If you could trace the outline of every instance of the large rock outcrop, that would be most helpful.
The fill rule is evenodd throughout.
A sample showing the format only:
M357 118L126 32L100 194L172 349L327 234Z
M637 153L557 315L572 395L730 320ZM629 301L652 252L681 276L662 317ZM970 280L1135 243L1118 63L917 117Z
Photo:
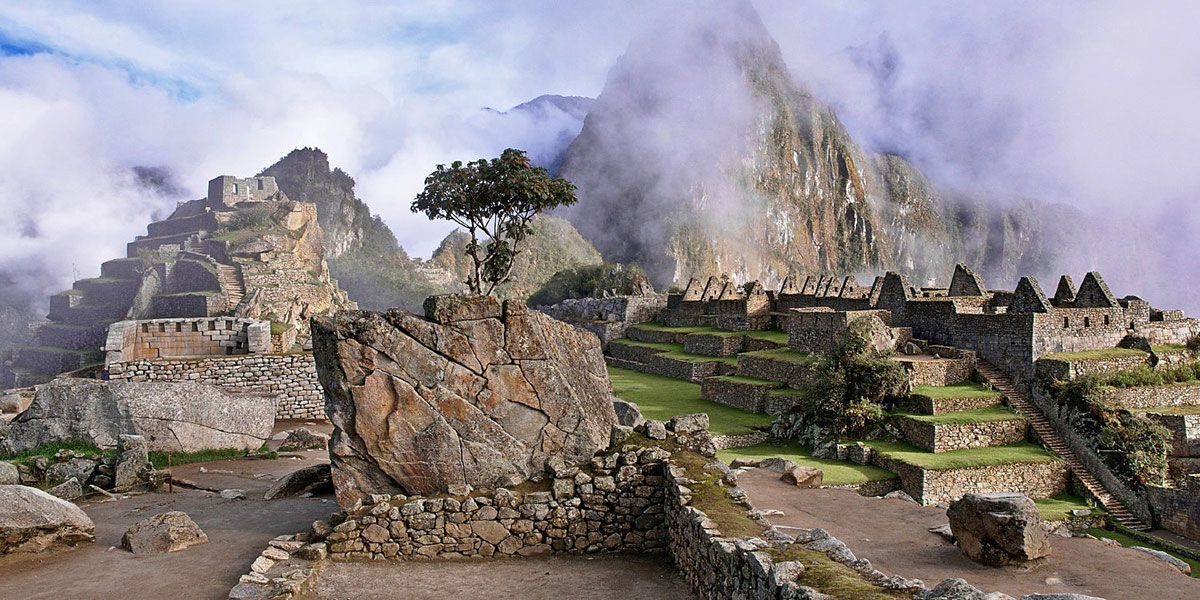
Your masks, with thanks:
M94 541L94 522L80 509L74 505L35 488L18 485L0 485L0 555L16 552L40 552L54 547L73 546L78 543Z
M616 417L611 400L611 387L597 338L511 301L501 304L491 297L435 296L425 302L426 320L398 309L382 313L354 311L313 319L314 348L319 376L327 392L327 407L334 429L330 444L333 477L339 502L344 505L372 493L435 494L463 484L487 488L541 477L547 458L560 457L568 464L582 464L607 445Z
M38 387L33 403L13 421L7 437L2 443L3 449L14 454L52 442L85 441L101 448L115 448L122 434L144 436L149 451L191 452L208 449L232 448L256 450L270 437L273 428L276 397L251 394L232 394L213 386L195 383L129 382L62 378Z
M947 512L951 530L961 550L971 559L990 566L1003 566L1008 564L1025 562L1046 556L1051 552L1048 534L1042 526L1042 519L1034 502L1023 494L1009 493L993 493L989 494L968 494L951 504Z

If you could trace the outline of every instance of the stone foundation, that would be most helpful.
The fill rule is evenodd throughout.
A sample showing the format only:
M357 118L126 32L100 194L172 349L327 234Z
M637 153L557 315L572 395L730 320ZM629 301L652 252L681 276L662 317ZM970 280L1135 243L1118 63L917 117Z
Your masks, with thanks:
M1191 475L1181 487L1170 487L1148 486L1147 491L1148 499L1160 527L1193 540L1200 540L1200 475Z
M892 471L900 477L901 489L923 505L946 503L967 493L1020 492L1032 498L1050 497L1066 491L1068 487L1068 468L1065 462L1059 461L1040 463L1018 463L936 471L927 470L874 453L871 462L877 466Z
M911 418L899 417L892 421L901 431L907 441L922 449L937 453L969 448L979 448L1008 445L1025 441L1027 425L1024 419L1018 418L1011 420L956 424L935 424Z
M935 415L990 407L1000 405L1002 396L998 394L991 397L935 398L914 394L909 399L906 405L919 414Z
M312 353L278 355L261 354L191 359L138 360L110 364L108 368L111 380L150 381L187 381L215 385L234 392L279 393L276 415L278 419L326 420L324 394L317 377Z
M782 386L778 383L765 381L760 384L725 379L718 377L703 379L701 391L702 399L751 412L762 413L766 411L768 394L773 390Z

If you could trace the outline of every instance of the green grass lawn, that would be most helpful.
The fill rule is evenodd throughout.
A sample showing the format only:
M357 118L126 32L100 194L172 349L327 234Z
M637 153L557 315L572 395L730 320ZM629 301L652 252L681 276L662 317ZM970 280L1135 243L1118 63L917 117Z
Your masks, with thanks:
M722 381L730 383L760 386L764 386L776 388L784 385L782 382L739 376L727 375L725 376L718 376L712 378Z
M934 399L982 398L1001 397L1001 393L978 383L972 382L967 382L948 386L940 386L918 385L913 390L912 395L928 397Z
M975 409L931 415L898 412L893 414L903 417L936 425L953 425L1014 420L1024 420L1022 416L1006 407L1000 406L994 406Z
M608 368L615 395L638 405L645 418L666 421L677 415L695 413L707 413L710 418L710 430L716 434L744 434L772 424L773 416L748 412L701 399L700 385L676 379L613 367Z
M786 348L773 349L742 353L743 356L766 359L800 365L807 364L815 360L811 354L796 352Z
M1098 360L1126 358L1133 357L1144 357L1148 356L1146 352L1140 350L1124 348L1111 348L1099 350L1046 354L1042 358L1070 362L1075 361Z
M1146 547L1163 551L1184 561L1190 565L1192 569L1191 576L1195 578L1200 578L1200 561L1191 558L1186 556L1171 552L1163 547L1134 538L1123 533L1100 528L1091 528L1086 530L1087 533L1099 538L1108 538L1116 541L1125 547L1139 546Z
M66 441L64 442L53 442L22 452L14 454L6 454L0 453L0 459L15 464L26 464L37 457L53 458L60 450L67 450L87 456L96 457L110 456L115 452L111 450L101 450L91 443L76 441Z
M256 456L266 458L276 458L278 454L265 448L254 452L250 452L239 449L214 449L191 452L177 452L171 453L160 451L149 452L150 461L155 468L167 468L168 464L175 466L201 462L210 462Z
M1088 505L1082 498L1065 493L1049 498L1038 499L1034 501L1043 519L1049 521L1058 521L1065 520L1071 517L1071 511L1077 509L1087 509L1095 513L1103 512L1102 509Z
M864 443L873 448L884 456L928 470L945 470L978 467L1016 463L1041 463L1062 460L1040 446L1027 442L1006 446L962 449L941 453L928 452L904 443L876 441L869 441Z
M1180 344L1164 344L1160 345L1154 345L1151 347L1153 352L1158 353L1167 353L1186 352L1190 349L1186 345Z
M892 479L897 475L875 466L857 464L852 462L812 457L809 450L794 443L771 442L748 447L731 449L718 451L718 457L727 463L736 458L759 458L780 457L791 460L799 465L821 468L824 474L823 483L827 485L855 485L873 481Z

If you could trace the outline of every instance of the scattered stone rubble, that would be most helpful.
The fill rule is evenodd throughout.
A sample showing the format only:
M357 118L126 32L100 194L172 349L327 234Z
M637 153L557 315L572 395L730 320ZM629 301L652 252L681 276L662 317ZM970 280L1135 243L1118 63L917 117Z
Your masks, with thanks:
M149 460L145 439L141 436L120 434L116 451L113 456L94 456L66 449L59 450L53 457L35 456L18 465L0 461L0 484L19 484L44 488L52 495L68 501L76 500L95 488L117 492L126 492L156 480L154 470Z

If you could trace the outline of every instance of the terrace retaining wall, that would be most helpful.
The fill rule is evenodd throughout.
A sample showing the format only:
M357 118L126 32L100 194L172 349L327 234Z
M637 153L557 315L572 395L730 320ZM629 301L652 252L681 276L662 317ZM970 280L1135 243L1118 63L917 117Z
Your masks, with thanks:
M1018 418L1008 420L955 424L937 424L900 416L892 421L911 444L925 450L937 453L969 448L978 448L1009 445L1025 441L1027 427L1024 419Z

